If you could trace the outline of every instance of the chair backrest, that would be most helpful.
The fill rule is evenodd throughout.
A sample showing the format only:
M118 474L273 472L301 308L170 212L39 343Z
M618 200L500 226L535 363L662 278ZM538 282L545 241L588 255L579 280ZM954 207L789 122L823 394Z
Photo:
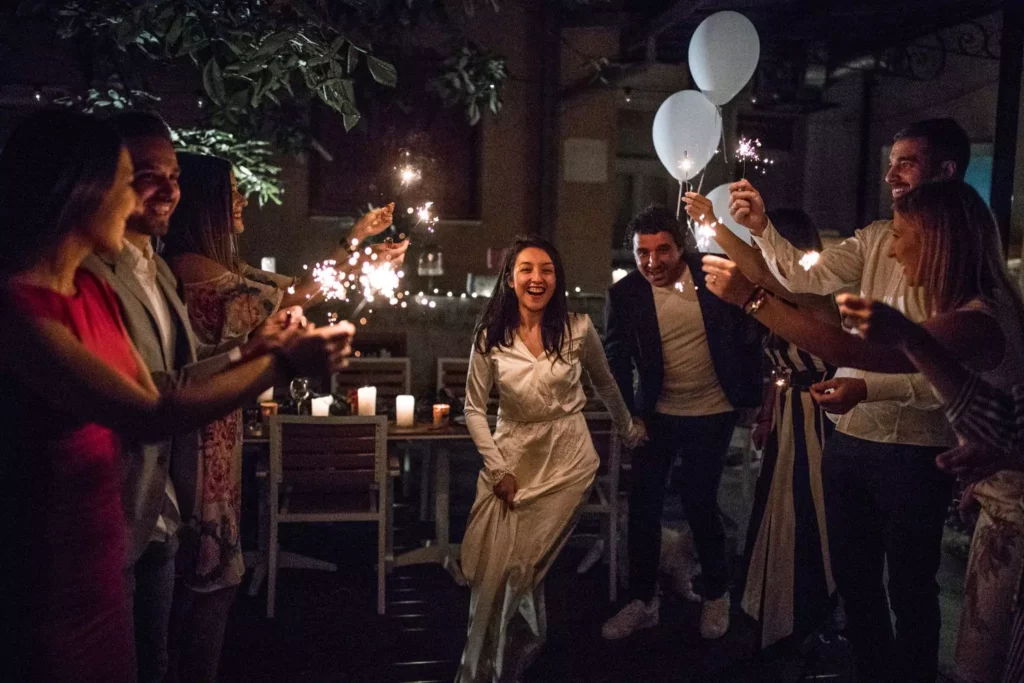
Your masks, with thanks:
M469 366L469 358L439 357L437 361L437 380L436 387L439 392L445 391L465 403L466 383ZM488 402L488 414L496 415L499 397L497 387L492 387Z
M621 462L621 446L615 426L607 412L585 412L584 415L595 449L599 455L600 461L598 476L611 477L617 482L619 477L619 470Z
M411 394L411 367L409 358L350 358L346 368L338 372L332 377L331 392L336 395L343 395L349 390L367 386L376 386L378 400L385 399L393 400L396 395Z
M270 461L273 480L295 492L358 492L387 485L387 420L385 416L349 417L273 416L270 420Z

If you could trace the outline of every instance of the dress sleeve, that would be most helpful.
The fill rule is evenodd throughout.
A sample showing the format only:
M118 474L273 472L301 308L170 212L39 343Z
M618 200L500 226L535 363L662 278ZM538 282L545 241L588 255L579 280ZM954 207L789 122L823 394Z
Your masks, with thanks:
M863 272L868 242L877 238L875 231L885 228L868 226L836 246L825 249L821 252L817 263L808 270L799 264L805 253L790 244L770 222L762 235L754 238L770 271L786 289L794 293L808 293L822 295L832 294L846 287L855 286L860 282Z
M260 280L243 277L240 283L225 289L222 293L224 310L224 325L220 342L240 337L244 337L261 324L279 308L284 295L284 290L271 283L264 282Z
M600 338L590 318L586 315L586 330L582 341L580 358L583 368L588 374L595 389L608 409L621 436L625 437L629 434L632 423L631 413L624 400L617 383L611 372Z
M484 461L484 465L492 485L497 484L508 471L506 462L493 438L487 418L488 399L494 382L490 353L481 354L474 345L471 353L466 388L464 412L467 426L474 443Z
M291 277L268 271L258 269L248 264L242 264L241 269L241 274L247 279L273 285L283 290L295 285L299 278Z

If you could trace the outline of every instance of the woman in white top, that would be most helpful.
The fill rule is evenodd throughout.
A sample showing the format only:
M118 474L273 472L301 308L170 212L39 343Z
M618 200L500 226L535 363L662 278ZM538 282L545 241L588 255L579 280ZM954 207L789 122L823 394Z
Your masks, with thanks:
M993 216L977 192L961 181L951 180L923 184L896 200L891 254L899 263L915 294L921 294L929 317L920 327L951 355L998 388L1007 389L1024 381L1024 304L1008 274ZM998 681L1009 643L1014 597L1024 569L1024 473L1003 470L972 485L968 498L978 502L980 517L973 538L966 576L956 656L957 679L971 683ZM739 305L776 332L809 351L838 364L878 372L901 373L917 371L914 354L906 345L889 345L899 337L872 329L871 314L903 319L903 330L910 324L898 313L884 305L854 297L842 299L845 315L852 318L867 339L827 328L761 293L726 261L705 257L708 287L720 296ZM939 382L938 390L947 401L950 397Z
M472 588L467 641L456 679L457 683L486 683L518 680L539 652L547 634L542 580L573 529L600 464L582 412L586 399L580 379L584 369L610 411L614 424L629 446L642 439L642 429L634 424L610 372L600 340L588 315L569 315L563 264L553 244L530 237L516 242L504 261L493 295L477 326L467 382L465 411L467 426L484 461L462 548L462 568ZM487 421L487 405L492 386L498 387L498 421L493 437Z

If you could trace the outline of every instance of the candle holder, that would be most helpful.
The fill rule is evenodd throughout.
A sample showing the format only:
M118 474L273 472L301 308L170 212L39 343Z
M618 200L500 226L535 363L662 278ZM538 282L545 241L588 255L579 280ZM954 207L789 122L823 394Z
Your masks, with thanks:
M450 414L450 405L446 404L433 404L433 428L442 428L448 426Z

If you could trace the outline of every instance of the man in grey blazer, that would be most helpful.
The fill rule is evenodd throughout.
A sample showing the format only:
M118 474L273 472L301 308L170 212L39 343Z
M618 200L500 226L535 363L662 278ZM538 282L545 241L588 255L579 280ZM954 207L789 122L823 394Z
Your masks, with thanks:
M177 292L177 282L166 263L154 251L152 238L166 235L170 217L180 198L177 182L178 166L167 126L156 115L131 113L113 117L110 122L118 129L133 160L139 208L126 224L125 249L118 255L92 255L82 266L103 278L117 293L126 330L153 376L174 382L195 381L213 375L251 352L257 353L259 341L250 342L246 348L216 348L198 343L190 325L187 311ZM195 431L155 443L124 443L122 496L128 527L129 549L125 571L133 606L139 683L162 682L168 668L168 628L174 585L178 525L192 514L196 498L199 436Z

